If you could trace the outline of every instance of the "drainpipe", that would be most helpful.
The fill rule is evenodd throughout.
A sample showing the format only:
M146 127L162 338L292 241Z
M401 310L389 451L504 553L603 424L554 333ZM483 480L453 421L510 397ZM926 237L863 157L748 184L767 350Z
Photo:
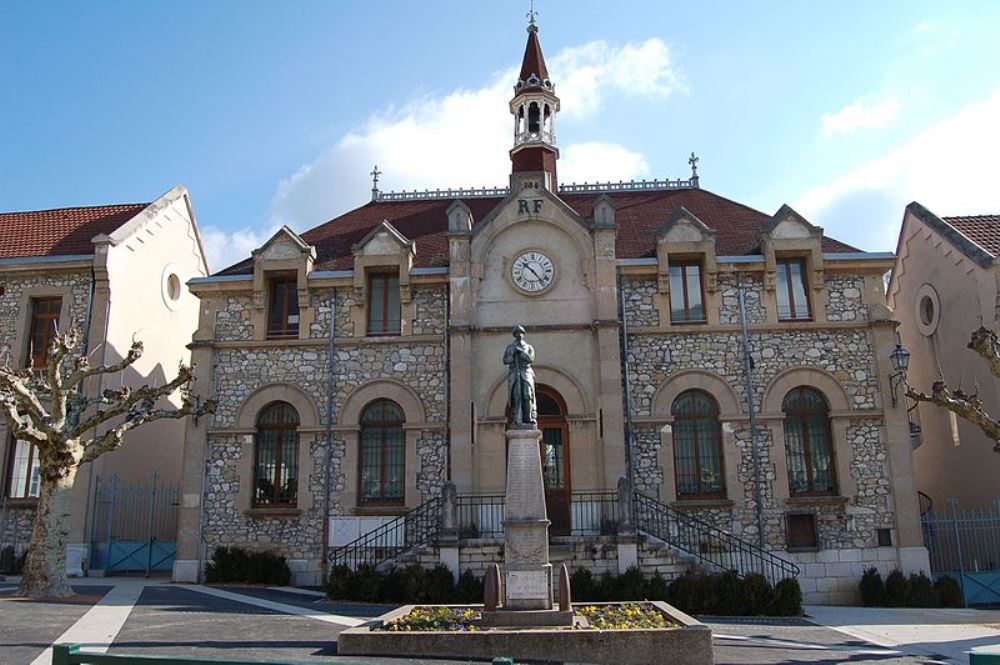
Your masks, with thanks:
M619 316L620 320L620 338L624 408L625 414L625 448L627 477L632 487L635 488L633 468L633 444L634 430L632 420L630 376L628 357L628 329L625 308L624 292L621 278L619 275L618 281Z
M93 308L96 283L96 272L92 263L86 313L83 333L82 350L84 354L89 354L90 330L93 314ZM92 497L96 495L93 482L94 464L88 464L88 494L84 514L83 536L86 540L87 552L87 563L89 568L90 553L89 549L91 521Z
M452 481L451 421L451 385L450 362L450 280L446 290L444 324L444 358L445 388L446 392L445 399L446 454L446 481Z
M746 397L749 419L751 443L750 447L754 480L755 501L758 545L764 549L763 511L759 453L758 446L758 434L752 384L753 361L751 356L748 329L748 322L745 304L744 291L740 271L736 275L741 324L743 353L744 357Z
M329 534L329 524L331 499L330 495L332 478L331 469L333 458L333 451L332 430L333 424L336 357L336 289L334 288L330 297L330 315L329 334L326 413L325 435L326 455L326 461L324 473L324 504L322 536L322 559L321 566L324 584L328 574Z

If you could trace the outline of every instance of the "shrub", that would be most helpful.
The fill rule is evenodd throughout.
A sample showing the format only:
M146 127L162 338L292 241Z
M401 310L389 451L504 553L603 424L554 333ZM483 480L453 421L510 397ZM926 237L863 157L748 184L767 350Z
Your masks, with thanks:
M425 584L424 593L425 602L433 604L443 604L455 601L455 583L454 578L450 570L444 564L438 564L425 572L424 579Z
M575 602L588 602L596 599L596 586L592 574L589 569L581 568L574 570L570 577L570 583L572 599Z
M689 613L696 613L700 611L699 588L696 578L693 574L686 572L671 582L668 588L670 601L674 606L683 611Z
M606 600L639 601L646 600L647 584L646 580L641 570L636 566L632 566L624 573L620 575L616 581L617 598L606 598Z
M337 600L350 600L353 589L353 573L348 566L340 564L332 567L327 582L326 592L329 598Z
M749 573L743 577L742 599L744 604L743 610L746 615L757 615L765 613L773 601L773 590L770 583L765 576L757 573Z
M376 602L380 600L380 590L381 574L377 571L375 567L369 564L362 564L357 567L352 576L351 583L352 588L347 599L365 602Z
M895 569L887 576L885 585L886 593L885 597L886 605L892 607L902 607L907 605L907 600L909 596L909 584L907 578L899 569Z
M404 569L395 567L380 573L378 600L398 603L405 601L405 591L406 573Z
M908 579L909 592L907 598L907 605L911 607L935 607L938 603L931 579L922 572L918 574L911 574Z
M477 578L470 569L466 569L460 576L454 590L456 602L463 603L482 603L484 599L484 584L482 580Z
M938 578L934 584L934 590L937 597L938 604L942 607L964 607L964 596L959 582L952 576L945 575Z
M875 567L869 567L863 574L859 587L863 604L870 607L884 605L886 593L885 585L879 572Z
M668 584L660 572L657 571L647 582L646 587L646 598L650 600L667 601L669 593Z
M802 593L798 580L794 578L785 578L775 585L773 599L770 610L768 614L779 616L798 616L802 614Z
M742 613L744 603L743 598L743 583L738 574L735 570L728 570L715 578L715 583L711 598L712 600L711 607L705 610L715 614L732 616Z
M241 583L279 585L288 585L291 575L285 557L269 552L251 552L239 547L220 546L213 553L212 560L206 565L205 578L207 583Z

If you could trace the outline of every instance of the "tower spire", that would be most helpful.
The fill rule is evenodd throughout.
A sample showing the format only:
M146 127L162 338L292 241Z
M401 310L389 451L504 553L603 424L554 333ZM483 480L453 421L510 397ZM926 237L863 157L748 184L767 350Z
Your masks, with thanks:
M559 98L555 94L555 87L549 77L538 36L538 27L535 20L537 15L532 1L531 7L527 15L529 22L527 29L528 35L518 79L514 87L514 97L510 103L510 110L514 117L514 145L510 153L512 164L512 187L517 189L528 187L557 190L556 163L558 156L555 139L554 120L560 106Z

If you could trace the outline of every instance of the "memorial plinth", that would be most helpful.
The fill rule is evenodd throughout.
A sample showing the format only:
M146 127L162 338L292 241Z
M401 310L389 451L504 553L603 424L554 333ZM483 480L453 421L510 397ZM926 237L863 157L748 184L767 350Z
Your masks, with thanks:
M548 529L550 523L547 518L540 452L541 430L533 429L507 429L508 453L504 528L505 538L504 561L504 611L521 610L552 610L552 568L549 562Z

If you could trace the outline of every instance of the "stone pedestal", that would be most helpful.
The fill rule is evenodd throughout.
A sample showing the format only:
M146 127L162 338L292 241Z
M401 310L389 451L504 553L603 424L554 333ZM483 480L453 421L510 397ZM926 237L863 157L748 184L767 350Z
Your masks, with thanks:
M552 568L549 562L548 529L550 522L547 518L540 452L541 431L536 429L507 429L508 453L504 530L505 534L504 567L504 611L519 610L551 610L553 606L552 589Z

